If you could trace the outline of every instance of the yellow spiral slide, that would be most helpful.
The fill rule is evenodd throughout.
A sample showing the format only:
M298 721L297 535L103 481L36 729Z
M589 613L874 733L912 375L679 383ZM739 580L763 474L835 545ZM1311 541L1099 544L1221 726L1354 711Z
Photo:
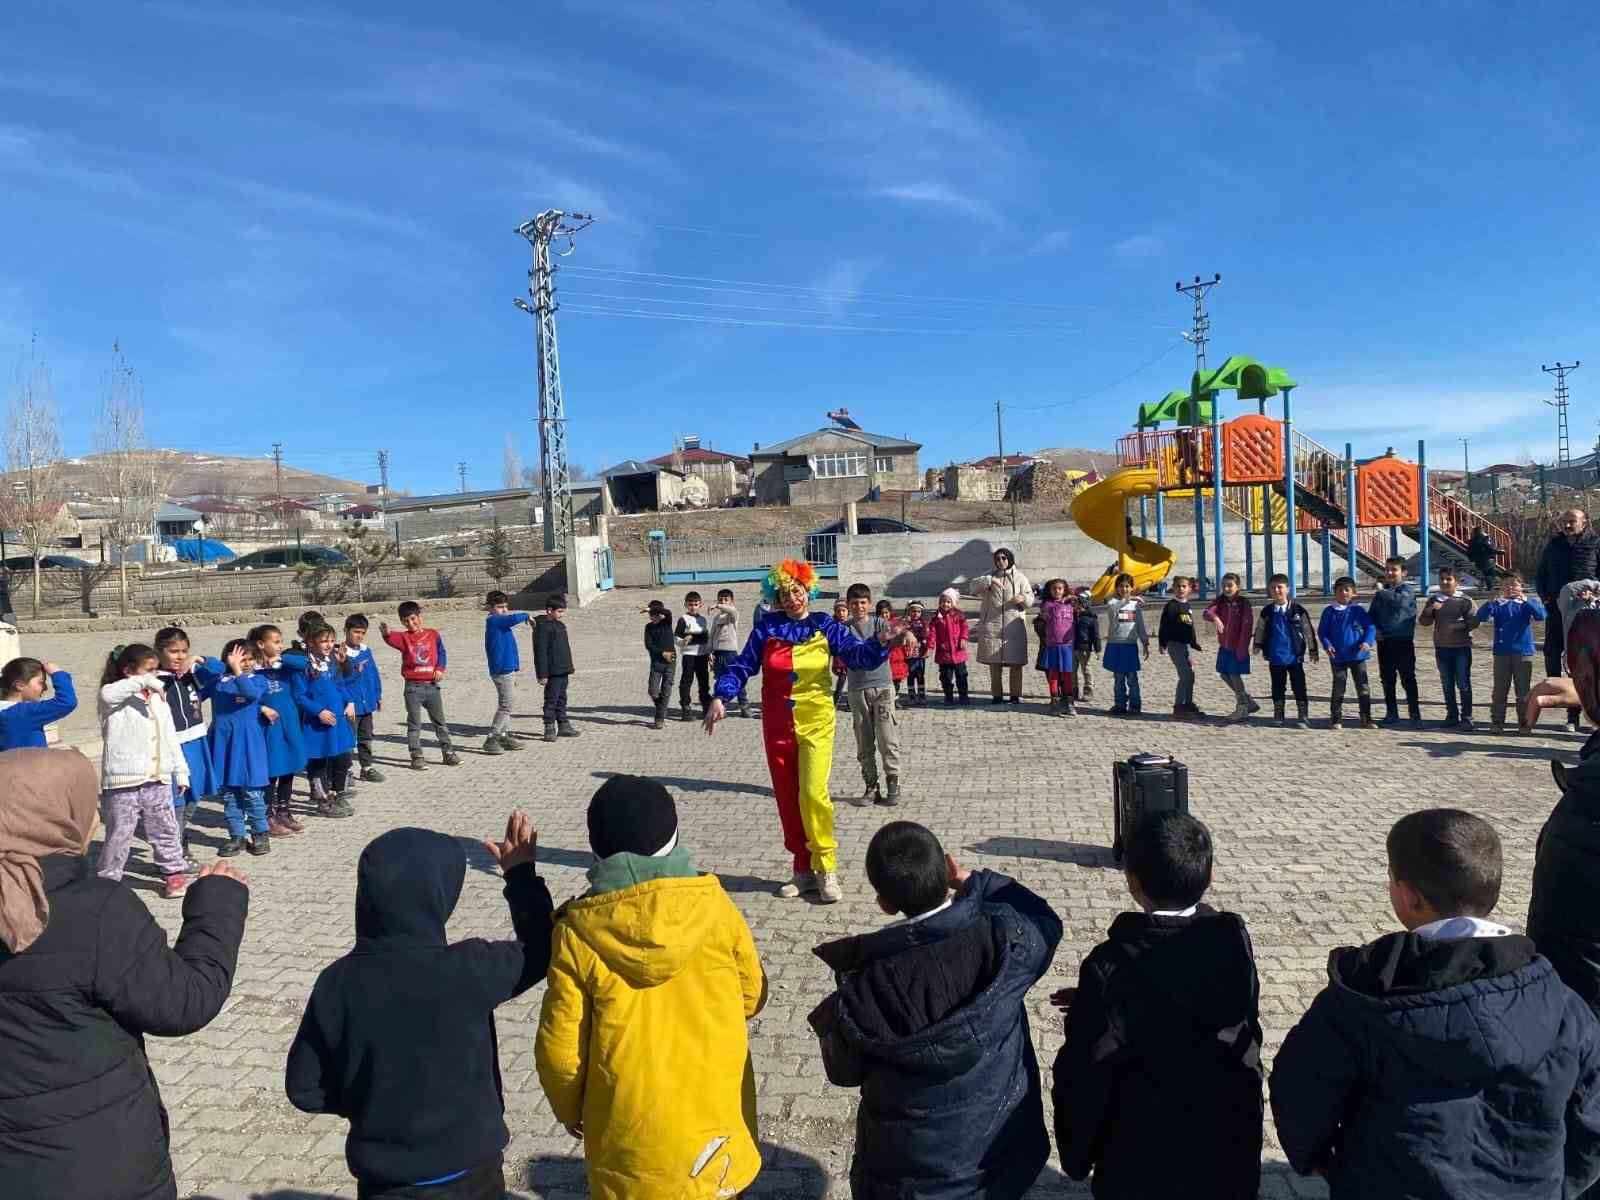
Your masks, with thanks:
M1141 592L1163 581L1171 571L1175 558L1173 550L1147 539L1130 535L1125 517L1125 501L1157 492L1157 471L1152 468L1131 467L1121 469L1081 492L1071 504L1071 516L1081 530L1095 540L1118 552L1118 560L1093 586L1090 599L1099 603L1112 595L1117 573L1127 573L1133 578L1135 589Z

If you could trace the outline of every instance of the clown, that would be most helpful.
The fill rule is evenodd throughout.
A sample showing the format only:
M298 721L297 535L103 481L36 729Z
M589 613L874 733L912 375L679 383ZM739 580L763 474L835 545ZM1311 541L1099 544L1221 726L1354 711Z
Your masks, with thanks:
M830 659L838 656L849 668L868 669L881 665L888 655L889 634L864 642L831 616L808 612L809 600L817 594L817 574L809 563L786 559L771 572L762 586L765 598L778 607L759 613L743 652L720 674L704 722L709 735L746 682L760 671L763 737L786 848L793 857L793 879L777 892L788 899L814 893L825 904L843 898L837 875L833 809L828 787L835 731Z

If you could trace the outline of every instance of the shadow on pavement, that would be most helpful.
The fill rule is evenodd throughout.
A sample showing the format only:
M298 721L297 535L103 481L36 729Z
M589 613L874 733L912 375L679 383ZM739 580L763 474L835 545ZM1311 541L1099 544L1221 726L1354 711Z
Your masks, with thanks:
M968 852L998 857L1027 858L1115 870L1121 870L1112 860L1110 847L1021 836L992 836L964 847Z
M770 787L737 781L713 780L657 775L651 775L654 780L670 788L688 792L720 792L772 797L773 793ZM591 773L595 779L605 780L618 776L619 772L596 771Z
M1519 745L1511 735L1485 734L1482 741L1405 741L1396 743L1402 747L1423 750L1432 758L1452 758L1472 753L1502 758L1529 761L1550 761L1571 757L1575 751L1536 745Z

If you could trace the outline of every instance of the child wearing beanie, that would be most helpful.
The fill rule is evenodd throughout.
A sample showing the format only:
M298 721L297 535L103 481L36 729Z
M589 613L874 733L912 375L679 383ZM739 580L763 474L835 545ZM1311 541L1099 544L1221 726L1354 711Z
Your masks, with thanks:
M590 1194L597 1200L679 1200L688 1185L707 1195L735 1195L751 1185L761 1169L746 1022L766 1003L766 981L750 930L715 875L697 873L680 841L675 803L664 785L645 777L620 775L607 780L590 801L586 820L596 863L589 873L590 889L559 910L553 934L551 964L536 1043L537 1072L556 1118L584 1145Z

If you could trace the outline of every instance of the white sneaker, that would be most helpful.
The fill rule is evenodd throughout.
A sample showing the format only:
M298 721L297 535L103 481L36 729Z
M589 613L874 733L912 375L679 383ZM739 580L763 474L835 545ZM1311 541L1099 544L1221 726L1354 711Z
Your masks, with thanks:
M836 872L823 872L820 878L819 898L821 903L830 904L838 902L842 899L843 893Z
M819 889L816 875L810 871L802 872L796 871L790 882L781 886L776 893L781 898L796 898L804 894L815 892Z

